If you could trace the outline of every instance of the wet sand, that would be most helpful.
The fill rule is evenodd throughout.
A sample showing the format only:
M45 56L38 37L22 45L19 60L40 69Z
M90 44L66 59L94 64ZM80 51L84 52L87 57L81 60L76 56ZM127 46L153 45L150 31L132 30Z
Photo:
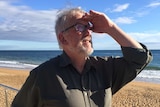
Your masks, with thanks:
M124 87L113 96L113 100L112 107L160 107L160 84L149 83L145 82L140 82L134 81L132 82L131 82ZM27 70L19 70L4 68L0 68L0 84L4 84L8 86L10 86L17 89L21 89L20 88L25 81L29 73ZM5 107L6 105L5 93L4 88L0 86L0 107ZM12 101L17 92L16 91L6 90L7 94L8 102L8 104L9 106Z

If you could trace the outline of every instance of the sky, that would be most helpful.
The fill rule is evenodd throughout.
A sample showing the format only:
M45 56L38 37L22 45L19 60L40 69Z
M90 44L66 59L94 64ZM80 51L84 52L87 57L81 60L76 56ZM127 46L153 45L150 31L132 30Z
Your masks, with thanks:
M57 12L62 9L70 7L80 7L86 11L93 10L105 13L108 17L127 33L139 42L143 43L150 49L160 49L160 20L159 22L160 16L160 0L136 0L138 1L132 0L99 0L101 1L95 0L91 0L93 1L87 0L47 0L0 0L0 50L59 50L59 48L56 37L54 28ZM93 33L92 35L93 41L93 45L95 50L114 50L121 49L117 42L114 41L109 35L105 34L101 34Z

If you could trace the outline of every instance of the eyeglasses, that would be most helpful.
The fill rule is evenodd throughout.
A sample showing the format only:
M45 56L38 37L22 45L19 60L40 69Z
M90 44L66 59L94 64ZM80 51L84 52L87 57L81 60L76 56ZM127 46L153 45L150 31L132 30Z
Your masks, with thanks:
M69 27L62 31L62 33L72 28L73 26L76 30L77 31L78 31L82 33L88 29L91 30L93 29L93 24L90 22L89 21L87 25L80 24L82 23L77 23Z

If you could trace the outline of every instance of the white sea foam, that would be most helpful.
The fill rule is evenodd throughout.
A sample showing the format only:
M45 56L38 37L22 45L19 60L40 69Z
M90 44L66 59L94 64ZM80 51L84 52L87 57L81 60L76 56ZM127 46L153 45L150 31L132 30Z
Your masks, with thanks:
M136 78L135 80L147 82L158 83L160 84L160 70L143 70Z
M1 59L0 63L0 67L12 68L19 69L32 69L38 66L38 65L31 64L21 63L17 61L2 61Z
M138 76L138 77L145 78L155 78L160 79L160 70L143 70Z
M143 70L136 78L135 80L137 80L149 82L153 82L160 83L160 70ZM39 65L34 64L20 63L22 62L14 61L6 61L0 60L0 67L12 68L19 69L30 69L30 70L38 66Z

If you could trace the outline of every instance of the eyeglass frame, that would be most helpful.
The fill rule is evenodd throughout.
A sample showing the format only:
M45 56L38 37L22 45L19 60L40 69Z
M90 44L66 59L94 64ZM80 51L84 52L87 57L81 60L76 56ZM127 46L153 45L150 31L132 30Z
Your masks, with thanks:
M63 32L61 33L65 32L73 27L75 27L76 31L78 31L82 33L83 32L87 29L92 30L93 28L93 24L90 22L89 21L87 25L85 25L81 23L77 23L67 28L60 32ZM81 31L75 26L77 25L79 24L84 26L84 29L85 30Z

